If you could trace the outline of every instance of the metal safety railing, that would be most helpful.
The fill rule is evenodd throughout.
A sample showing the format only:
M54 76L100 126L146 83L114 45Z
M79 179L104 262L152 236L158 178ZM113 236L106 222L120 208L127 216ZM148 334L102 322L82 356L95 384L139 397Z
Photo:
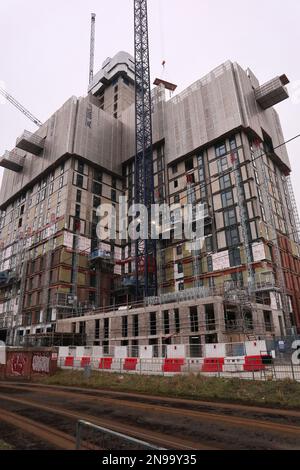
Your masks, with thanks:
M76 450L86 449L97 450L166 450L162 448L149 443L111 430L80 419L76 426Z

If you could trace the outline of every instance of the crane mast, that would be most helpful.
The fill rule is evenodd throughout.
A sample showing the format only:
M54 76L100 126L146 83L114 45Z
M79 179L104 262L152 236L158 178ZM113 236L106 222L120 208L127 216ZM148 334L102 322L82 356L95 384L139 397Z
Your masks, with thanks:
M90 56L89 75L89 85L92 83L94 75L94 65L95 45L95 32L96 14L92 12L91 17L91 28L90 47Z
M35 124L40 127L42 124L42 122L37 119L34 115L23 106L11 95L10 94L0 87L0 94L6 98L7 100L8 101L19 110Z
M135 242L136 297L139 299L157 295L156 249L156 241L151 238L151 206L154 202L153 154L152 141L152 112L150 78L149 47L148 28L147 0L134 0L134 31L135 53L135 111L136 119L135 123L136 139L135 172L135 204L142 204L147 208L148 221L143 220L142 214L140 214L140 224L147 223L148 239L140 239Z

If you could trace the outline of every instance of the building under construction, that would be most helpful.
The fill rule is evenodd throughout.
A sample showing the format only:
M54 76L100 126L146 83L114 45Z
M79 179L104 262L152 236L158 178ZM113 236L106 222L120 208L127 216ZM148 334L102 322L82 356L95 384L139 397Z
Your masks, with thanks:
M0 228L1 240L0 263L0 335L9 344L82 344L103 346L107 352L111 346L128 346L132 351L140 345L156 345L158 352L164 344L186 344L198 348L207 343L234 342L252 338L272 338L295 334L300 331L300 284L299 219L290 179L291 168L278 115L273 106L288 98L286 75L278 76L261 85L251 70L244 70L236 63L226 62L176 96L168 96L177 87L158 79L152 91L153 202L164 204L203 204L205 208L205 244L195 252L187 239L174 239L174 216L165 238L161 228L151 266L157 277L157 290L142 298L135 292L139 270L136 254L137 244L119 237L114 240L99 239L97 207L110 203L118 213L120 196L126 196L129 205L136 199L136 140L135 61L129 53L121 52L105 61L102 68L91 80L87 97L72 97L34 133L25 132L16 142L16 146L1 157L0 165L5 168L0 195Z

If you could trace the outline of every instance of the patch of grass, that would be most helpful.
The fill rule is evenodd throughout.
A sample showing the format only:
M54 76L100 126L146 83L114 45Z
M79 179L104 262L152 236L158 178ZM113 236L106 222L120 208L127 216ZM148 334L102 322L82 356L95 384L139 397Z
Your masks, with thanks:
M279 381L256 381L233 379L203 377L199 375L178 376L170 377L120 374L116 373L92 372L89 379L85 378L83 371L59 371L54 375L47 378L40 379L39 382L50 385L74 386L95 389L108 389L118 391L134 392L152 395L192 399L197 400L214 401L247 404L263 406L300 409L300 383L289 380Z

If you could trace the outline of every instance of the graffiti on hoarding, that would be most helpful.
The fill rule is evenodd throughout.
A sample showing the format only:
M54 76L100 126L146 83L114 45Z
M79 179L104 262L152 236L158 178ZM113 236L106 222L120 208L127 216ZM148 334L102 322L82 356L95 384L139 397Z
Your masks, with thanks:
M25 366L27 362L27 356L26 356L22 353L16 353L11 357L10 362L11 374L19 376L23 376L25 372Z
M33 372L42 373L49 373L50 371L50 356L48 355L38 354L34 354L32 360L32 370Z

